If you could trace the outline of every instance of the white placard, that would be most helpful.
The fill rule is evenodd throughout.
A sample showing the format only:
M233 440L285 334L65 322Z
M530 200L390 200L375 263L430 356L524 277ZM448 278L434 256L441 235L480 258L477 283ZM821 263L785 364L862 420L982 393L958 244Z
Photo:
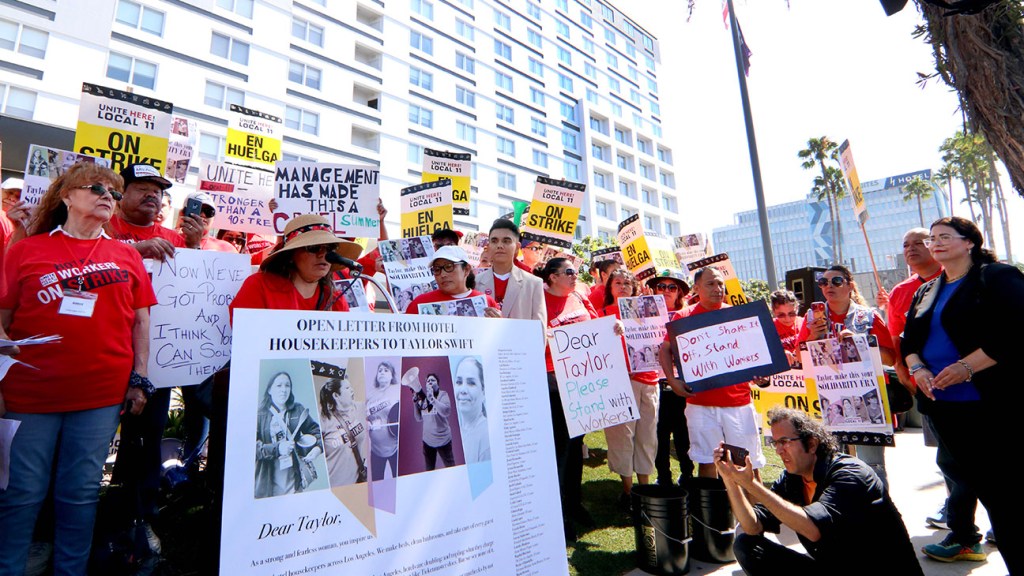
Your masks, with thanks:
M270 236L276 235L272 224L272 213L267 205L273 194L274 172L224 163L203 161L200 167L198 187L200 191L208 193L212 198L217 210L213 224L214 228L231 230Z
M703 380L719 375L772 364L772 358L758 317L749 317L710 326L677 336L676 341L683 370L684 381Z
M377 206L380 193L379 186L379 168L374 166L346 165L308 162L278 161L275 168L274 196L278 205L272 221L275 234L282 234L288 221L297 216L307 214L319 214L325 217L336 235L344 237L363 238L378 238L380 221Z

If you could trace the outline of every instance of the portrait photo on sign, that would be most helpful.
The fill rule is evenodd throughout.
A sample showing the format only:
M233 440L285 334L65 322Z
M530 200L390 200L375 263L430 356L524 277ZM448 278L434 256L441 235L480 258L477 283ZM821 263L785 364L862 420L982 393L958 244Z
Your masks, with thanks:
M299 359L282 360L262 360L260 364L260 394L257 411L254 493L256 498L265 498L325 489L328 488L327 469L313 380L309 360Z
M491 453L488 424L488 414L486 406L486 386L482 361L480 356L454 356L452 360L451 367L456 409L461 430L462 442L466 463L471 464L491 460Z
M365 387L352 384L364 381L363 358L311 361L314 386L317 391L318 412L330 487L334 488L365 482L369 479L369 437L366 416L366 404Z
M364 364L365 374L364 378L366 394L366 418L369 430L370 442L370 480L378 480L397 477L398 465L401 390L400 377L401 357L374 357L365 359Z
M398 475L402 476L458 466L465 463L449 358L443 357L407 357L402 360L401 373L401 405Z

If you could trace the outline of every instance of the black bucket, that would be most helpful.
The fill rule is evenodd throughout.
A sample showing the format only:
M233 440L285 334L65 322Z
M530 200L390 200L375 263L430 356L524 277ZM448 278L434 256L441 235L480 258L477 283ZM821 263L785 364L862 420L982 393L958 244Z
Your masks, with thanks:
M716 563L727 563L736 561L733 549L736 521L723 482L716 478L694 477L690 486L692 492L690 506L692 513L691 520L693 524L693 556L699 560Z
M690 536L687 515L687 492L674 486L647 485L633 485L631 498L632 512L635 530L637 567L648 573L664 576L676 576L689 572L689 546Z

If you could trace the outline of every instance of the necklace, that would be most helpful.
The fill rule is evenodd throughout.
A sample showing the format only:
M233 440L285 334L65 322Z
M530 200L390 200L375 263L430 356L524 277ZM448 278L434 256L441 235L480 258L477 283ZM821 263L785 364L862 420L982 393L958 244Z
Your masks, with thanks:
M973 266L973 262L964 272L954 277L949 277L947 273L946 284L951 283L959 280L966 276L966 274L970 271Z

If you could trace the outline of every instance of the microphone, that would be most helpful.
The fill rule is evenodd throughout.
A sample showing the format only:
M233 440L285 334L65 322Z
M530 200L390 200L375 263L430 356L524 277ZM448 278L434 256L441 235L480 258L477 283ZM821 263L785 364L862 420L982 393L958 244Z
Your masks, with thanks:
M327 252L325 258L329 263L343 266L348 268L351 270L361 273L364 267L359 263L351 259L341 256L335 252Z

